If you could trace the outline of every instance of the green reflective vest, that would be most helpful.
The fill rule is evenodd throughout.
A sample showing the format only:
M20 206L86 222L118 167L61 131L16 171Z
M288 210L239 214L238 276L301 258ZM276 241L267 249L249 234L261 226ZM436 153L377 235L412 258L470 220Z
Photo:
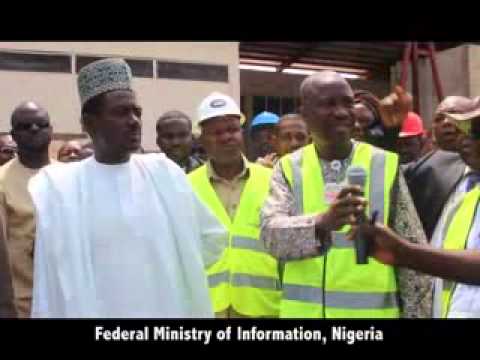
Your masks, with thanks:
M462 250L466 249L468 239L471 227L472 227L476 209L480 198L480 187L476 186L474 189L467 193L461 202L450 222L447 226L447 230L445 239L443 243L443 248L447 250ZM450 308L452 296L456 285L454 282L443 280L442 291L442 318L446 318Z
M279 305L281 296L277 261L266 250L263 243L259 240L260 230L260 212L269 190L271 170L259 165L249 163L249 176L242 193L239 205L233 221L228 215L210 182L205 164L188 175L190 181L195 192L217 218L230 231L229 243L220 260L207 270L210 292L215 312L221 312L231 306L239 314L255 317L262 316L278 317Z
M368 265L357 265L353 243L344 238L350 226L344 226L340 231L332 233L333 245L326 255L298 261L290 261L285 264L283 279L283 291L280 308L280 317L295 318L398 318L400 313L396 277L393 267L384 265L370 258ZM320 162L313 143L281 159L282 169L293 191L298 214L326 213L329 205L324 201L324 182ZM365 186L365 196L369 201L369 211L379 210L379 217L386 225L389 217L390 193L394 183L398 167L398 156L364 143L356 143L351 165L363 166L368 173Z

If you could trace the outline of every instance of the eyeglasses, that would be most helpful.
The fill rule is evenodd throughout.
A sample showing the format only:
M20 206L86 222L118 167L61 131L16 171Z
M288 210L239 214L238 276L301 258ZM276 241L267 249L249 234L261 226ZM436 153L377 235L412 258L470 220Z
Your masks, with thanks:
M49 127L50 127L50 123L46 122L43 122L39 123L21 123L17 124L14 126L14 130L21 131L27 131L31 130L34 125L38 127L38 129L45 129Z

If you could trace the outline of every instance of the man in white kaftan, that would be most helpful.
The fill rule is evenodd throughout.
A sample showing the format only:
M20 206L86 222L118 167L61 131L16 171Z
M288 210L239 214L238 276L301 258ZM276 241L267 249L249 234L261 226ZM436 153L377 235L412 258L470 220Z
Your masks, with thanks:
M205 268L217 261L223 251L227 237L225 229L196 197L181 169L162 154L130 155L140 144L139 134L141 110L136 103L135 93L131 89L131 71L123 60L107 59L90 64L80 71L78 83L82 106L82 124L92 138L95 155L80 162L47 166L30 181L29 188L36 210L36 239L32 317L109 317L202 318L213 317Z

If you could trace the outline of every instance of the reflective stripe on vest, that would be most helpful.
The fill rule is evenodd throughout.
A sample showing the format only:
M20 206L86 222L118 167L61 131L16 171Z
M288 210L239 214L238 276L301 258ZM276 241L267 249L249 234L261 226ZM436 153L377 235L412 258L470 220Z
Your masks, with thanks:
M231 273L228 271L224 271L226 272L212 274L208 276L208 283L210 288L216 287L223 283L228 283L231 281L232 285L240 287L249 287L261 289L280 290L280 284L279 280L271 277L257 276L252 275L248 274L240 274L238 273L234 274L230 280Z
M232 276L232 285L240 287L249 287L261 289L276 290L280 290L280 284L279 280L271 277L258 276L254 276L249 274L243 274L237 273Z
M327 307L338 308L365 309L377 309L397 307L399 306L397 292L373 293L357 292L359 293L349 292L327 291L325 293L325 301ZM293 300L319 304L323 304L322 293L322 289L316 287L297 285L285 285L283 288L283 298L287 300Z
M259 240L260 228L260 210L268 193L271 170L255 164L249 164L249 177L245 184L236 212L234 219L230 218L208 178L207 170L205 165L193 171L188 177L196 193L218 219L230 231L229 245L220 260L208 269L208 281L215 312L220 312L231 306L240 314L252 316L278 316L278 310L280 299L280 287L277 262L267 251L263 242Z
M238 249L245 249L264 253L268 253L268 252L265 247L263 242L256 239L246 237L238 236L232 236L232 239L231 246Z
M444 227L448 229L446 232L446 236L443 243L443 248L446 250L462 250L466 249L469 235L475 216L476 209L480 199L480 187L477 186L465 195L457 208L452 209L453 216L449 218L452 220ZM456 283L449 281L441 280L442 290L442 309L441 314L442 318L447 318L450 308L452 297L455 289Z
M225 272L215 273L208 275L208 283L210 288L216 287L223 283L229 283L230 279L230 272L228 271L223 271Z
M327 317L347 317L351 316L368 317L399 317L399 303L394 268L379 263L369 258L369 264L356 268L353 243L345 238L348 227L344 227L340 231L332 232L332 247L326 256L287 262L285 267L281 311L281 317L303 317L318 316L321 312L324 296ZM298 215L325 212L328 206L323 202L322 191L323 178L321 167L313 143L280 160L287 180L290 184L295 201L295 207ZM379 212L379 220L388 221L389 194L393 185L398 165L398 156L362 143L356 143L352 164L363 166L368 172L366 195L370 198L368 210L370 214L375 210ZM321 281L326 257L330 260L326 264L325 284ZM305 186L304 171L308 173L308 186ZM311 186L321 187L312 192ZM340 276L344 271L346 276Z

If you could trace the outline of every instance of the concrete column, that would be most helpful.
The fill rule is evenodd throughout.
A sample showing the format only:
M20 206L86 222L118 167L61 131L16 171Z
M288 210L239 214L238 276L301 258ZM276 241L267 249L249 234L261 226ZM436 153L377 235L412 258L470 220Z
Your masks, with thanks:
M469 78L469 90L470 96L475 97L480 96L480 45L469 45L468 48L468 60L469 60L468 64Z

